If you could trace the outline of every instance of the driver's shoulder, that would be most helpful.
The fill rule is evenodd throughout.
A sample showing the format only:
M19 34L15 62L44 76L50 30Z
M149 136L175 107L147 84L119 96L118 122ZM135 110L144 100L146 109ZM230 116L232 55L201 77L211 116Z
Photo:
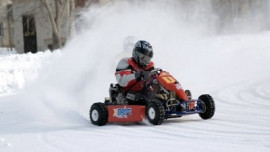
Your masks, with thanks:
M117 67L118 70L123 70L128 68L129 66L129 59L131 59L126 57L124 58L123 58L118 62Z

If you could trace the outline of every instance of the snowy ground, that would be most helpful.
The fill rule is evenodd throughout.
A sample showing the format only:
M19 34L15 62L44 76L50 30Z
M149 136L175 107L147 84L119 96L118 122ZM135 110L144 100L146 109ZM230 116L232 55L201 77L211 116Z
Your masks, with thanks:
M266 152L270 151L270 63L270 33L266 31L258 33L218 36L209 31L205 23L197 24L192 21L182 21L179 15L175 15L170 6L162 7L163 12L159 6L154 5L152 10L145 8L138 11L136 7L125 7L117 5L102 9L92 9L84 13L86 23L81 33L69 42L63 50L52 53L48 51L35 54L25 54L21 55L4 53L0 55L0 152L40 152L107 151L187 151L197 151L214 152L219 151L252 152L257 151ZM201 94L209 93L214 97L216 104L216 112L213 118L209 120L201 120L197 114L176 119L165 120L161 126L153 126L146 122L131 124L111 124L101 127L94 126L89 122L88 111L91 105L95 102L103 101L104 96L108 96L108 87L111 82L115 82L114 69L120 54L129 54L122 52L123 40L129 35L133 35L138 39L146 39L154 46L154 60L157 66L172 73L182 84L184 88L192 90L195 99ZM136 24L139 18L142 24Z
M15 51L5 51L7 50L0 52L0 78L1 76L0 83L0 96L10 95L15 93L20 89L22 89L29 84L31 84L31 82L35 81L39 74L39 72L42 68L42 66L46 66L53 57L58 56L60 52L52 54L52 53L48 51L44 52L40 52L36 54L30 54L32 53L18 55Z

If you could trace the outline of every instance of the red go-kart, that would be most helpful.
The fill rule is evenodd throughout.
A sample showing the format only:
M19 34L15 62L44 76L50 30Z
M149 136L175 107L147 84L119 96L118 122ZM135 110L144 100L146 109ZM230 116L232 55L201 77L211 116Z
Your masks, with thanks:
M188 90L185 91L177 80L167 72L160 69L156 69L151 72L151 76L149 80L144 80L145 86L143 90L139 92L125 91L117 84L111 84L109 89L110 97L105 99L104 103L99 102L92 105L89 113L92 124L100 126L104 125L107 123L134 122L139 122L148 119L151 124L156 125L160 125L165 119L181 117L182 116L192 114L198 114L203 119L208 119L212 118L215 112L215 104L213 99L210 95L206 94L201 95L198 99L191 99L191 92Z

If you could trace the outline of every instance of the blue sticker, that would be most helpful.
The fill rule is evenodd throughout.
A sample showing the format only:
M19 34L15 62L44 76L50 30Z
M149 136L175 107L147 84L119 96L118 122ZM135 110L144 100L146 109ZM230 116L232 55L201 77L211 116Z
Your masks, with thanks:
M124 107L125 108L115 108L114 111L114 115L112 116L119 118L127 118L130 114L131 116L132 110L132 108L128 108Z

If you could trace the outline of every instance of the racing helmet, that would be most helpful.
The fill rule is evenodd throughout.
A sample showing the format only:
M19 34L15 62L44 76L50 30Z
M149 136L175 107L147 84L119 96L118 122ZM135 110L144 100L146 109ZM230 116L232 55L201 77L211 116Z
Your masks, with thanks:
M132 56L132 57L138 65L144 68L146 68L151 62L152 56L153 58L153 50L151 44L149 42L142 40L141 40L137 42L136 43L133 49Z

